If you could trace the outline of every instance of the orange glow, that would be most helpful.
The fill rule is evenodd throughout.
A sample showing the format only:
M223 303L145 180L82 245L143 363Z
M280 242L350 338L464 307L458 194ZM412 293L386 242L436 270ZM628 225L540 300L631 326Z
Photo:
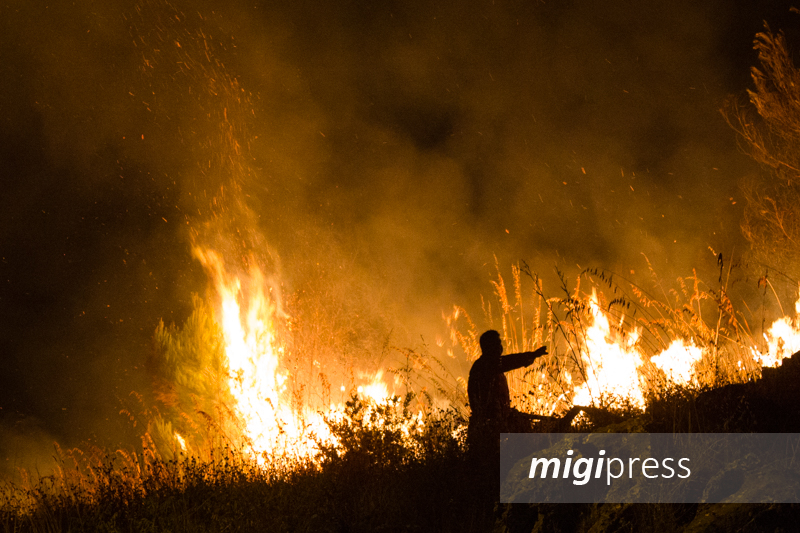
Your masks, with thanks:
M284 348L276 337L275 326L279 316L279 310L264 276L257 267L248 272L247 289L243 288L240 278L227 272L222 258L214 251L195 247L193 251L210 276L219 300L219 322L223 330L229 375L229 387L236 401L235 410L241 421L245 445L262 460L270 454L307 456L316 448L311 433L324 440L330 437L321 415L305 406L300 412L293 411L290 399L286 397L287 370L280 368Z
M594 289L589 300L589 325L585 330L585 346L580 355L584 366L585 379L574 388L573 405L598 405L603 398L613 403L617 400L624 400L639 408L644 408L648 382L645 370L647 357L637 345L642 331L635 327L626 332L623 317L614 329L606 312L599 306L597 293ZM668 382L680 385L698 384L695 366L703 359L704 351L690 340L674 339L666 349L649 358L650 363L663 373Z
M703 358L703 351L698 347L692 343L688 343L683 340L675 340L670 343L668 348L650 359L653 364L658 368L663 371L669 380L678 385L688 385L692 383L696 384L695 365Z
M753 349L754 358L761 363L763 367L775 367L779 365L785 357L789 357L800 350L800 295L795 304L795 317L784 317L777 320L772 324L768 331L764 333L764 337L767 347L766 354Z
M175 432L174 435L176 439L182 450L182 451L186 452L187 448L185 440L179 433Z
M343 409L342 404L320 405L300 405L287 386L291 375L284 365L288 339L280 339L275 331L286 331L287 318L280 308L276 291L258 267L252 267L244 274L236 275L228 271L223 258L213 250L197 247L192 250L208 274L216 295L217 321L222 329L229 376L228 384L236 405L230 406L238 419L237 424L241 429L241 445L263 464L271 457L296 458L313 457L318 450L316 440L331 443L333 438L323 416L337 416ZM383 372L372 373L357 372L359 385L354 386L359 396L377 403L385 402L393 396L383 378ZM184 448L186 442L176 433L176 438ZM347 389L342 385L342 393Z
M584 334L585 347L580 355L584 368L585 380L574 389L573 405L597 405L602 397L629 399L635 406L644 408L644 398L639 370L643 363L642 357L635 345L639 337L639 331L635 329L626 335L621 334L624 322L620 321L618 331L613 332L607 314L599 307L597 293L593 290L589 303L590 314L589 325Z
M291 335L287 317L280 308L277 290L257 267L250 267L246 272L235 274L229 271L223 258L213 250L195 246L193 251L210 278L216 300L217 320L223 332L229 389L236 402L231 408L237 419L241 444L263 463L271 457L313 457L317 451L316 439L329 443L333 439L324 416L338 417L343 410L343 404L310 405L293 396L290 384L296 379L285 366L292 339L279 337L278 331ZM570 348L581 369L558 370L566 386L551 404L553 411L558 402L570 398L573 405L600 406L617 404L620 400L642 410L654 372L660 372L666 382L681 385L699 385L698 365L709 353L690 339L675 339L661 352L649 358L641 346L642 329L625 323L626 318L612 319L600 303L595 289L585 301L586 305L580 326L575 329L575 342ZM753 350L754 358L765 366L775 366L784 358L800 349L800 318L783 318L776 321L765 335L768 347L765 354ZM329 371L337 375L350 375L355 383L338 387L343 394L350 390L374 404L384 403L395 395L392 380L387 380L382 370L371 373L350 369L328 369L314 359L314 366L322 372ZM534 394L555 395L540 384ZM184 451L188 443L175 432L175 438ZM456 308L447 325L457 319L460 309ZM368 404L366 413L372 413L374 407ZM800 316L800 299L795 307ZM423 424L420 412L416 424ZM383 424L379 419L368 424Z

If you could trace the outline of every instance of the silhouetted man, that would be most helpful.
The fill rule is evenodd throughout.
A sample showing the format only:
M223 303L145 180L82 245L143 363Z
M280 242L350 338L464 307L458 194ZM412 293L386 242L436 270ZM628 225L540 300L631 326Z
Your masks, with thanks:
M520 412L511 407L509 388L504 374L509 371L530 365L539 357L547 354L546 347L542 347L533 352L526 352L502 356L503 348L499 333L493 329L482 334L479 340L482 354L473 364L469 374L468 387L468 394L471 411L467 436L468 447L476 477L476 487L485 499L489 509L497 499L500 491L499 474L500 433L523 431L531 427L533 417Z
M470 370L468 384L468 394L471 412L470 421L470 429L474 432L477 427L497 433L510 430L509 425L513 418L522 414L511 408L509 388L504 373L512 370L530 365L538 358L547 354L546 346L541 347L533 352L526 352L502 356L503 348L499 333L493 329L482 334L479 340L482 354L475 362Z

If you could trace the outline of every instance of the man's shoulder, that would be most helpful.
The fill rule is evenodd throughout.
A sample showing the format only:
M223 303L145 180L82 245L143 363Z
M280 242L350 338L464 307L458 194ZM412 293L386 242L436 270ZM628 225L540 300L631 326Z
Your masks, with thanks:
M470 370L470 376L477 375L484 375L492 371L492 366L497 366L497 362L491 361L484 357L479 357L473 364Z

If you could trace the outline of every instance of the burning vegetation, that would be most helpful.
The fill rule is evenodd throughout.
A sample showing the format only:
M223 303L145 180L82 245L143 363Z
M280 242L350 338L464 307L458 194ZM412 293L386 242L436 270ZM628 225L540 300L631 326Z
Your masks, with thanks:
M303 503L288 511L286 499L307 498L320 502L331 486L348 487L368 479L375 501L335 500L345 508L323 510L342 524L375 519L370 510L386 512L385 501L406 483L421 483L442 493L419 507L436 520L482 529L488 519L466 455L464 387L463 378L441 378L432 367L443 363L430 356L426 365L418 365L417 381L409 365L371 374L312 363L306 372L296 364L306 355L294 352L292 309L282 307L277 285L255 267L234 274L216 251L197 247L194 253L209 275L210 289L205 299L195 295L193 313L182 327L159 325L155 333L151 369L154 378L155 404L136 394L137 407L125 411L142 430L142 448L108 454L99 449L57 451L59 467L53 475L4 489L4 525L22 531L41 523L75 526L72 510L93 509L81 527L89 531L108 521L116 523L160 509L166 493L180 498L179 509L158 525L167 528L173 519L194 522L195 493L216 500L221 493L241 494L242 509L284 514L309 513L293 527L310 530L322 527ZM672 304L653 299L643 290L626 282L630 297L611 276L600 271L585 271L570 291L564 281L562 297L545 297L541 280L526 265L512 267L513 300L498 267L493 302L485 299L485 322L499 328L510 351L546 344L550 354L531 369L516 370L510 382L517 409L538 414L559 415L574 405L596 406L620 419L647 420L675 398L675 390L691 398L726 384L759 380L763 366L774 366L790 354L800 333L795 316L777 320L759 341L721 291L704 290L700 279L680 280ZM476 340L482 331L462 308L456 307L444 323L450 328L452 357L476 358ZM451 514L454 489L473 510L457 519ZM587 417L574 421L585 432L605 422ZM441 385L441 392L423 387L413 391L426 378ZM402 510L390 506L390 520L401 520ZM224 520L237 521L240 512L233 508ZM455 480L462 489L439 485ZM598 284L615 297L608 301ZM594 282L590 291L580 289L588 282ZM332 381L347 375L351 381Z
M524 352L545 345L549 354L530 368L513 371L510 382L514 407L523 412L554 418L580 405L655 429L666 423L653 415L678 396L694 400L703 392L729 385L754 382L800 349L800 294L794 313L753 328L730 295L738 267L712 250L720 272L716 283L708 286L694 273L669 290L651 269L651 285L646 288L602 269L585 270L573 281L559 272L560 294L552 295L528 263L512 265L509 285L497 260L493 291L478 314L458 306L445 315L440 351L393 346L389 337L370 345L376 365L350 355L359 333L308 302L303 286L289 291L274 263L264 260L267 247L247 203L248 155L241 129L250 102L235 78L227 76L210 35L182 32L183 41L168 42L155 30L136 41L146 47L142 69L146 78L160 63L179 64L177 75L202 80L203 94L190 104L201 107L218 96L224 104L201 116L212 125L198 156L198 172L216 185L187 202L199 213L185 216L194 255L209 281L205 295L192 295L192 313L182 325L157 325L147 366L153 390L133 392L122 411L141 438L139 447L108 452L98 449L58 450L55 474L9 484L0 495L0 522L7 531L58 529L91 530L141 522L154 528L196 527L217 519L219 530L246 517L250 529L279 524L281 530L377 529L381 525L404 522L408 501L438 530L482 530L494 518L484 507L467 456L465 433L469 411L463 370L479 356L479 335L488 328L498 329L508 352ZM782 38L767 32L756 41L764 69L754 71L755 89L750 98L768 126L760 130L742 114L732 115L745 142L777 176L777 194L753 193L744 229L750 240L773 248L795 243L793 195L796 184L796 126L784 118L797 110L796 69L790 64ZM604 425L592 416L576 419L573 429L592 430ZM183 15L166 9L160 23L181 27ZM766 274L757 282L766 299L771 282ZM206 145L219 146L208 159ZM339 302L327 292L315 297ZM146 39L164 44L164 53Z
M340 428L348 406L356 402L366 410L361 420L380 429L383 423L372 410L397 408L398 395L403 396L404 425L398 427L410 447L430 416L450 407L463 419L468 411L465 380L448 372L445 361L394 348L395 358L406 357L406 366L394 365L371 372L352 366L343 368L294 342L292 311L282 308L279 284L269 281L257 266L237 274L228 271L224 259L212 250L196 247L194 253L207 272L211 285L208 296L212 303L195 296L195 311L182 328L159 326L154 337L153 372L158 403L158 445L160 453L170 456L178 444L181 452L209 457L215 447L229 445L268 469L276 460L282 464L315 462L323 447L330 452L340 444L331 430L332 422ZM800 334L797 315L776 320L758 339L726 294L726 281L714 292L695 277L678 280L679 289L671 291L672 301L660 301L630 282L617 282L611 274L596 270L583 272L571 290L563 279L564 297L546 297L540 280L527 265L512 266L512 300L499 267L494 286L495 305L485 301L483 326L478 327L465 309L458 307L444 319L450 333L449 356L471 363L479 354L477 338L487 327L498 327L509 352L527 351L545 344L550 354L532 367L512 372L511 386L515 408L538 415L558 416L577 405L642 414L648 403L675 388L699 391L760 378L762 367L774 367L797 351ZM444 369L443 376L435 373L434 364ZM597 286L614 295L609 300ZM587 283L592 284L589 293L581 288ZM454 439L464 429L454 428ZM654 275L654 287L663 285ZM725 266L719 257L721 276Z

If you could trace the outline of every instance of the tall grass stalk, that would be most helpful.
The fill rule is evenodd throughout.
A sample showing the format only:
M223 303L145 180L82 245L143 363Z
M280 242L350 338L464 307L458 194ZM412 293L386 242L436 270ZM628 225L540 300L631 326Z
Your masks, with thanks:
M585 269L571 285L559 270L560 296L546 296L541 278L524 263L511 266L511 285L507 283L499 264L495 263L496 277L492 282L493 299L482 298L482 319L480 327L465 309L458 307L446 318L452 343L462 351L471 363L481 354L477 339L485 329L497 329L502 336L506 353L529 351L544 344L550 354L529 368L509 372L509 382L514 404L520 410L545 415L562 413L571 407L575 388L586 381L591 373L596 372L600 354L590 352L587 333L594 321L592 308L599 308L609 320L609 338L624 346L634 340L632 357L641 357L641 362L637 362L646 395L655 395L677 384L652 362L651 358L667 349L676 340L702 349L702 358L694 365L692 382L685 385L698 389L754 379L760 375L760 364L757 358L757 343L745 318L736 308L729 294L733 264L726 269L719 255L720 274L717 288L709 288L694 271L691 276L676 279L676 288L666 289L648 262L652 287L650 291L602 269ZM593 401L597 406L618 407L625 405L624 398L613 397L600 390L591 390Z

